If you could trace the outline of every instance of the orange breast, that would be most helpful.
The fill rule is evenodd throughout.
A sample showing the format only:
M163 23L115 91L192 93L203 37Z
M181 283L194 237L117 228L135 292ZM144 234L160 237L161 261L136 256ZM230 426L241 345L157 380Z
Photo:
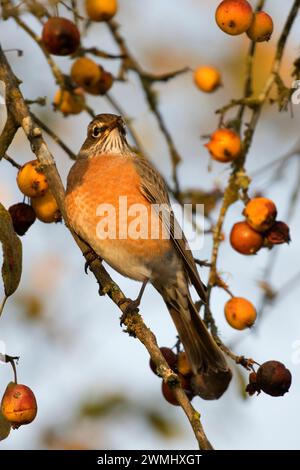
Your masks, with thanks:
M148 264L153 258L162 257L171 247L171 243L168 239L164 239L161 223L150 203L140 192L140 178L132 162L132 157L125 157L117 155L101 155L88 160L82 160L75 163L69 175L66 199L66 207L70 222L77 233L92 246L95 251L118 270L123 271L115 265L120 263L125 251L132 257L144 259ZM111 256L112 251L118 252L115 256Z

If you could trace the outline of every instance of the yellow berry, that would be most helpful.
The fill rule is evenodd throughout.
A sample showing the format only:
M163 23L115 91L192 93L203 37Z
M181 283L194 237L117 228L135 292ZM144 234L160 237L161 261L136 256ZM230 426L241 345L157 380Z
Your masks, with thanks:
M63 114L67 115L72 114L79 114L84 108L85 104L85 100L83 92L81 88L75 88L72 93L67 90L63 90L59 89L56 93L54 99L54 104L55 108L60 110Z
M252 23L250 27L247 31L248 37L253 41L260 42L269 41L272 35L274 26L273 21L270 15L263 11L255 13Z
M194 72L194 81L197 87L201 90L208 93L214 92L218 88L221 86L221 76L219 71L215 67L209 66L199 66Z
M36 198L31 199L31 204L35 212L38 219L44 223L48 223L57 222L61 220L61 215L56 201L53 195L49 189L43 196Z
M45 193L48 188L48 184L45 176L42 170L42 166L37 160L33 160L28 162L22 166L18 173L17 178L17 183L20 190L24 195L32 198L41 196Z
M100 21L109 21L116 13L118 8L118 4L117 0L85 0L85 6L87 13L88 17L93 21L99 22Z
M258 197L253 199L248 202L243 212L246 218L248 224L255 230L259 232L264 232L271 228L275 221L277 214L277 210L276 206L273 201L267 198L262 197Z
M79 57L73 64L71 70L71 77L76 84L82 86L83 88L95 85L101 76L101 70L97 64L92 60L88 58L84 57Z
M251 302L244 298L238 297L232 297L225 305L224 310L226 319L229 324L234 328L238 330L243 330L252 326L255 322L257 314L255 308Z

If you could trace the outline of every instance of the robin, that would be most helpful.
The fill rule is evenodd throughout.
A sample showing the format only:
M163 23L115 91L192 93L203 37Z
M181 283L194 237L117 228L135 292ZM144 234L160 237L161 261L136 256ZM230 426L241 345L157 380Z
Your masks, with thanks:
M124 276L143 283L137 299L129 304L128 308L137 308L141 300L146 285L149 281L161 295L169 311L194 372L208 374L212 372L216 374L228 371L228 367L221 351L214 341L200 317L190 295L189 284L193 285L201 299L206 303L206 289L200 279L195 262L184 235L175 237L175 232L181 232L171 208L165 182L156 169L144 158L133 152L127 143L125 125L122 117L111 114L99 114L88 126L87 137L68 176L65 204L69 223L78 236L85 241L99 257ZM135 218L138 207L144 217ZM155 225L157 236L151 236ZM122 210L125 199L127 211ZM146 227L140 228L147 219ZM165 210L158 210L162 205Z

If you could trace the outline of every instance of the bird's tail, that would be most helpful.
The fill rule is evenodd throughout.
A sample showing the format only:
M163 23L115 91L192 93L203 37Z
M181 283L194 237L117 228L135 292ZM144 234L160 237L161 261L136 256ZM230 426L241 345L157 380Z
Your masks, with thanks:
M229 370L223 354L209 333L196 308L190 297L187 284L183 273L179 273L179 277L182 277L177 284L172 286L154 285L162 296L170 313L180 338L193 370L194 374L203 373L216 373Z

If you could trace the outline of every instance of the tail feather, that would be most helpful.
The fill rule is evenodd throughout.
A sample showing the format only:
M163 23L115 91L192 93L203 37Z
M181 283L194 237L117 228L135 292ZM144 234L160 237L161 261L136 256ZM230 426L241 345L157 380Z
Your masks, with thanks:
M224 371L229 370L223 354L211 336L207 329L190 297L187 286L184 290L179 288L179 286L168 288L159 286L155 286L162 295L178 332L179 336L192 367L194 374Z

